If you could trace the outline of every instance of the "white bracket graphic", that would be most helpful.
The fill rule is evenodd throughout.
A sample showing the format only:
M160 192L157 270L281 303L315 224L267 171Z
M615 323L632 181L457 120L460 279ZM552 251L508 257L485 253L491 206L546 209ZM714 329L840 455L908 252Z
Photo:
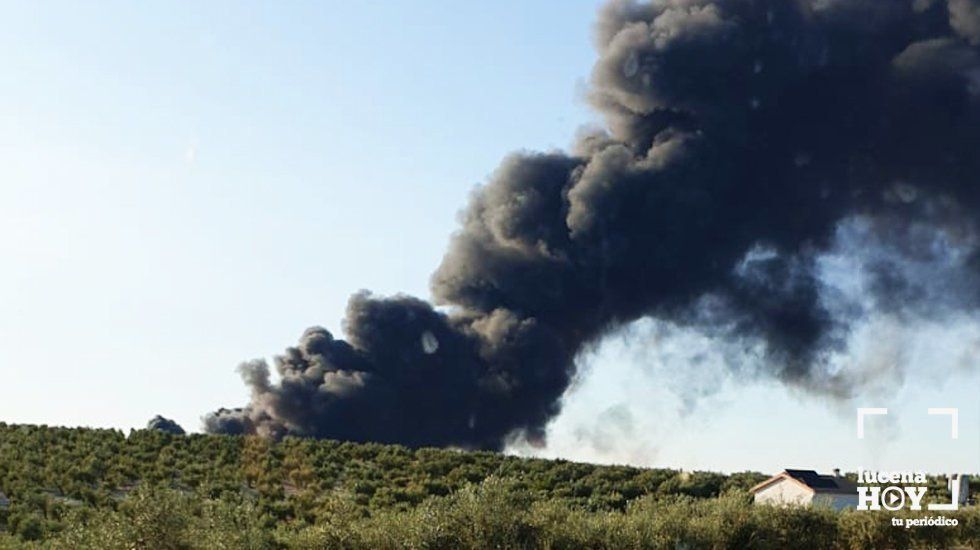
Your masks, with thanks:
M928 408L927 412L930 415L946 415L950 416L951 426L951 439L958 439L958 408Z
M858 439L864 439L864 416L871 415L888 414L888 409L881 407L858 407Z
M866 415L888 415L888 408L857 408L857 439L864 439L864 419Z

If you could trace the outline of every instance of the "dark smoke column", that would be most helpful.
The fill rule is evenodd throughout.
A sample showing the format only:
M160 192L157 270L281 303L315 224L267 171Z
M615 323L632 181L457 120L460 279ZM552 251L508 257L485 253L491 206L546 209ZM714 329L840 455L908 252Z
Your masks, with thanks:
M930 258L936 243L905 238L928 226L960 251L956 301L935 305L900 271L881 264L867 293L877 309L912 308L939 316L951 309L974 313L978 304L976 225L980 208L980 5L977 0L820 0L726 1L668 0L649 4L613 2L601 9L595 37L599 58L592 75L591 102L607 119L608 131L584 136L570 154L517 154L506 159L467 207L461 228L432 278L432 294L448 315L417 299L356 294L348 306L343 341L321 328L308 329L298 344L274 360L280 381L272 382L267 363L255 360L239 367L253 397L244 408L216 410L204 419L208 432L299 436L497 449L512 435L540 440L574 371L575 354L613 329L649 315L700 330L722 340L762 343L765 371L781 380L817 391L840 392L823 374L828 354L840 349L854 319L823 301L815 258L831 249L842 221L862 219L876 239L896 245L911 259Z
M149 421L146 430L154 430L175 435L186 435L186 433L182 427L176 422L160 415L157 415Z

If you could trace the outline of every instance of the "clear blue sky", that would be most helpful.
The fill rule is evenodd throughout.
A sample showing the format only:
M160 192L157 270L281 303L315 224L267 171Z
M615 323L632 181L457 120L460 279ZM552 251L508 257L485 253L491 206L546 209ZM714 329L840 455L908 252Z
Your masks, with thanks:
M580 125L597 122L581 98L593 59L590 31L597 1L556 2L184 2L19 2L0 5L0 232L0 421L135 428L159 412L195 430L204 411L244 403L247 395L233 368L242 360L278 353L314 323L338 333L347 296L360 289L428 296L427 283L470 192L511 150L564 148ZM554 423L551 448L532 452L569 458L721 469L860 466L980 469L980 376L966 369L948 382L911 383L920 394L907 398L910 384L876 397L910 409L895 442L854 442L851 403L828 405L768 383L670 382L669 362L648 355L645 337L625 346L616 337L584 361L590 372L569 394L567 412ZM961 406L961 440L919 444L936 418L915 419L915 411L926 406Z

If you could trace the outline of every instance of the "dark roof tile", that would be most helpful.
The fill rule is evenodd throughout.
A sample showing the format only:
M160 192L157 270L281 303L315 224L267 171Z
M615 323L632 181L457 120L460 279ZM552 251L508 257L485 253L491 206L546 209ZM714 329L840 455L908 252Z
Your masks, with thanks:
M791 477L818 492L856 493L856 486L846 479L842 477L837 477L830 475L821 475L812 470L785 469L785 473Z

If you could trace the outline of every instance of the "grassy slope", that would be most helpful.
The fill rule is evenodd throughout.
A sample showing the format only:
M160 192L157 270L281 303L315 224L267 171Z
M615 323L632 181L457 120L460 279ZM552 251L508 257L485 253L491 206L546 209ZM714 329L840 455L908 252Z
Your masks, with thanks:
M415 540L420 546L477 546L498 536L503 545L552 546L569 536L568 544L669 546L677 541L709 546L734 544L767 547L813 534L816 545L880 531L886 520L871 514L834 514L823 511L766 510L751 506L744 489L765 477L757 473L722 475L520 458L491 453L293 439L273 443L257 438L193 435L185 437L137 430L127 436L118 431L0 425L0 488L11 500L10 508L0 511L0 547L34 539L67 546L131 547L143 540L144 546L213 547L210 537L220 534L230 547L321 547L346 541L356 546L377 547ZM895 536L949 536L965 529L899 530L888 528L871 541L895 545L913 544L916 540L891 540ZM966 517L980 534L980 520L975 513ZM925 538L929 546L944 541Z

